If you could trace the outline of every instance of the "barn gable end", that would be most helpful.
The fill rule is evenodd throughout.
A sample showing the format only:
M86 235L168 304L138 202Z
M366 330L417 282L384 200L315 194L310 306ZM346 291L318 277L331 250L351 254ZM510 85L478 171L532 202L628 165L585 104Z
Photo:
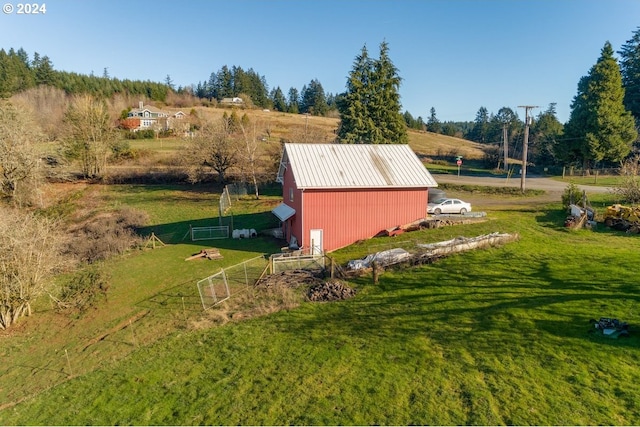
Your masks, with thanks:
M288 241L293 235L298 244L313 251L323 250L330 251L373 236L384 229L413 222L426 216L428 189L438 184L408 145L350 145L328 144L285 144L277 181L283 184L283 203L295 212L283 222L283 230Z

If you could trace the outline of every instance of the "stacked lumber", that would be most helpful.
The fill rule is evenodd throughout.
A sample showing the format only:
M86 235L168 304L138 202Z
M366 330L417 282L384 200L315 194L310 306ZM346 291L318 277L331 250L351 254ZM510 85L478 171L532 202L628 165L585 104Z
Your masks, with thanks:
M189 261L191 260L203 258L211 260L223 259L223 257L220 253L219 249L215 248L209 248L207 249L203 249L199 252L191 256L186 258L185 261Z

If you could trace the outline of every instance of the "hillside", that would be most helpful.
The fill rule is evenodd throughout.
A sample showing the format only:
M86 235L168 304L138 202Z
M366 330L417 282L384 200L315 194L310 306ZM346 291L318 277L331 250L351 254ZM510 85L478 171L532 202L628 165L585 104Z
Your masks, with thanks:
M299 142L332 142L335 138L335 134L339 124L339 118L311 116L264 110L248 110L237 110L237 114L241 116L246 113L251 120L260 124L271 141L277 141L284 139ZM453 157L460 155L468 159L480 159L484 156L483 146L475 142L459 138L422 131L409 130L409 143L418 155L432 158ZM213 108L199 107L195 109L201 117L215 118L222 116L226 111L229 115L229 109L223 108Z

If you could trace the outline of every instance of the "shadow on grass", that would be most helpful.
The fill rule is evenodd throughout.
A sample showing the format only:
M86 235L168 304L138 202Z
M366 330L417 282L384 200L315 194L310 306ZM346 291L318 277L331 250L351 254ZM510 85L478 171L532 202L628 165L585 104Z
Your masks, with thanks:
M231 239L233 229L254 229L258 232L268 229L276 228L280 225L277 219L271 212L262 212L260 213L235 215L222 217L221 221L216 217L201 219L189 220L143 227L137 231L142 236L148 237L153 233L166 244L192 244L201 246L205 241L215 241L217 245L231 249L237 249L239 245L231 243L239 239ZM206 227L219 226L221 225L229 227L229 238L210 240L191 240L191 227Z
M544 262L534 266L517 267L519 273L508 272L516 267L507 260L498 260L483 269L479 259L476 265L467 265L464 271L451 272L445 267L430 266L408 271L383 274L378 285L370 284L371 277L361 277L353 282L360 293L355 299L324 306L322 310L304 309L290 312L277 319L281 330L327 339L343 335L358 337L365 340L385 340L405 336L409 342L421 336L442 347L460 348L460 341L472 352L485 351L492 354L510 343L523 348L546 340L548 345L559 345L565 340L587 340L614 346L639 347L640 340L632 334L630 339L611 340L589 333L590 318L617 317L624 321L638 320L621 318L640 302L640 286L622 279L619 284L613 284L601 275L597 281L592 271L585 269L584 275L571 275L564 277L557 264L550 265ZM452 273L459 277L451 278Z

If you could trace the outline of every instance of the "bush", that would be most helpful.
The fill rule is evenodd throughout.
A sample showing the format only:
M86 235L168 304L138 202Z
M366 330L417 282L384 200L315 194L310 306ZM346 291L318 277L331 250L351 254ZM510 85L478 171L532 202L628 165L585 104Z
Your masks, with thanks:
M66 283L62 286L56 308L60 311L71 311L80 313L84 313L90 308L95 308L99 301L107 299L107 294L110 279L109 275L98 267L94 266L78 272Z
M119 140L112 145L112 158L114 162L117 162L125 160L133 160L138 158L139 154L138 150L132 149L129 142L126 140Z
M133 132L129 131L125 132L125 138L135 140L140 139L154 139L155 137L155 132L151 129L147 129L143 130L140 130L136 132Z
M121 254L141 243L141 238L135 231L146 224L147 218L146 213L129 208L125 208L93 219L86 222L79 228L72 232L72 238L68 245L66 253L83 262L92 263L106 259L112 256Z
M571 203L576 203L582 199L582 190L579 189L575 183L571 182L566 188L562 196L562 201L563 207L568 208Z

